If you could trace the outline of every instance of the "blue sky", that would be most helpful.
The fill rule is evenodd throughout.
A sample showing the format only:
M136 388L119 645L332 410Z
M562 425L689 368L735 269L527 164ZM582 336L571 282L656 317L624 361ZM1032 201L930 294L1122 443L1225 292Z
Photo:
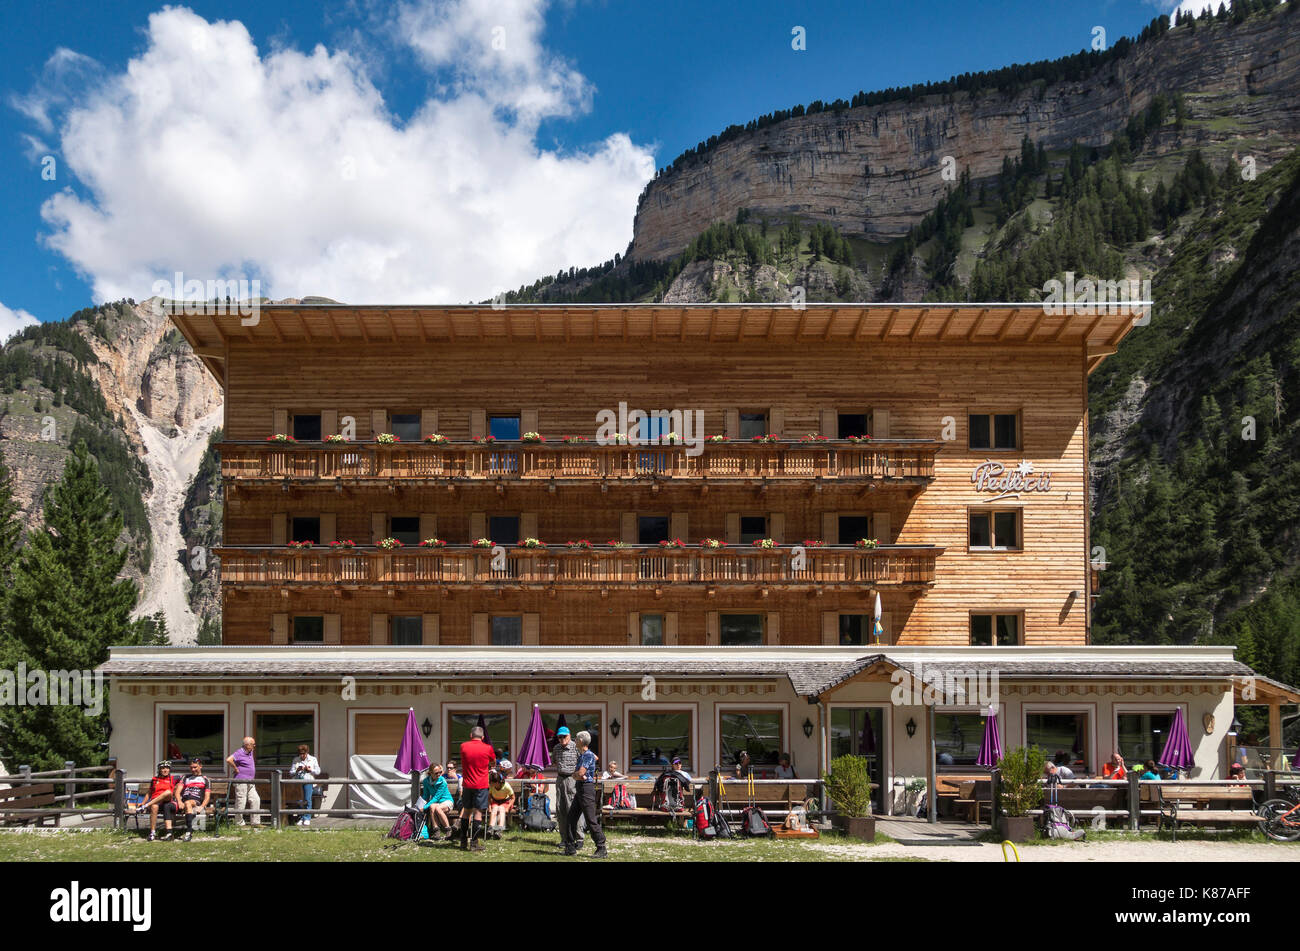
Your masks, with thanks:
M257 279L272 297L319 293L354 302L452 302L483 298L564 266L596 264L627 246L637 194L654 169L723 127L799 103L1068 54L1087 47L1098 24L1112 41L1135 32L1173 2L1047 3L777 3L454 0L193 3L177 8L134 2L99 4L46 1L0 6L0 169L4 225L0 246L0 333L27 319L60 319L91 303L122 296L147 297L158 279ZM805 27L807 50L791 49L793 27ZM44 156L53 156L55 179L43 180Z

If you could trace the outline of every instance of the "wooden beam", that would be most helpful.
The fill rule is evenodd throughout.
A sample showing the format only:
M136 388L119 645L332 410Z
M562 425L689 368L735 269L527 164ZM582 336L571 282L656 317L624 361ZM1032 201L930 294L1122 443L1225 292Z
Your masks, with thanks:
M1016 316L1016 312L1013 307L1003 325L999 330L995 338L997 342L1002 342L1008 333Z
M371 341L365 329L364 323L361 315L358 311L354 310L353 315L364 342L368 345Z
M953 308L945 319L943 324L936 339L941 340L946 338L950 327L954 320L958 312L957 308Z
M391 311L386 309L383 312L391 336L394 343L398 342L398 337L394 320L393 319Z
M1062 317L1062 323L1060 327L1053 336L1051 340L1052 343L1059 342L1070 324L1070 315L1065 313Z
M621 312L622 316L622 338L625 343L629 340L629 321L627 308L623 308Z
M277 338L277 342L281 343L285 343L285 338L274 313L269 314L269 323Z
M862 337L862 333L864 329L869 311L868 309L864 308L860 316L854 331L853 338L854 342L859 342Z
M1029 342L1033 339L1046 316L1045 312L1040 311L1026 336L1019 341L1023 343Z
M981 310L968 333L966 340L968 343L973 342L983 324L985 318L988 313L988 309L986 308Z
M890 315L880 336L880 341L885 341L892 333L895 327L900 314L900 309L895 308L891 310Z
M1106 314L1101 314L1092 322L1083 336L1082 341L1085 347L1092 334L1098 326L1100 326L1106 318Z
M1121 320L1116 331L1106 343L1107 347L1115 347L1123 338L1129 329L1129 319Z
M826 328L823 337L823 341L829 341L834 324L839 312L838 308L832 309L829 317L827 321Z

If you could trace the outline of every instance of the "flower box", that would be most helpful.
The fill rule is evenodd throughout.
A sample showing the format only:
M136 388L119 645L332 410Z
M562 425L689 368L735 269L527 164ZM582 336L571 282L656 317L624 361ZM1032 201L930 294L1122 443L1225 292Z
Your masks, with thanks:
M473 442L479 445L488 445L497 442L496 438L490 435L486 435L484 436L474 437Z
M808 548L818 548L825 547L825 540L805 540L801 542L803 547Z
M724 435L712 435L706 438L706 443L715 444L724 443L728 442L728 437Z
M379 547L386 550L394 550L404 547L401 541L393 537L388 537L381 540L378 544Z
M527 549L544 549L547 547L544 542L536 538L530 537L519 541L515 547Z
M420 542L420 547L425 548L437 548L439 549L447 547L447 541L435 537L426 539Z
M489 549L493 547L493 542L488 538L481 538L473 540L470 544L472 548L483 549Z
M860 436L851 436L847 437L849 442L855 444L862 444L870 441L872 437L868 433Z
M427 435L424 439L424 443L432 445L443 445L448 443L449 439L444 434L437 433Z
M773 538L764 538L762 539L757 539L752 542L753 547L763 550L774 550L780 548L780 544Z
M629 544L620 540L612 539L607 542L608 546L614 549L624 549L629 547Z
M855 544L855 548L861 550L869 550L877 548L878 544L877 540L864 538L856 541Z
M582 436L566 435L561 437L560 441L562 444L569 445L586 444L590 442L589 438Z
M727 547L727 543L723 540L712 538L705 538L700 540L699 545L701 549L706 551L723 549Z
M297 441L293 436L285 434L273 434L275 435L268 436L266 441L276 443L296 443Z
M314 542L310 540L304 540L302 541L292 541L288 542L288 547L296 549L309 549L313 546Z
M801 437L800 441L805 443L818 442L824 442L829 441L828 437L815 432L810 432Z
M375 437L376 443L387 445L394 444L401 441L394 433L380 433Z
M324 441L328 444L341 444L351 442L348 438L340 434L334 434L326 437Z
M757 444L774 444L779 441L779 437L774 434L765 434L767 435L753 437L752 441Z
M585 539L581 540L571 541L566 542L566 547L571 550L581 550L588 551L593 550L594 547L590 541Z
M546 441L545 437L539 433L530 431L522 434L521 441L525 443L545 443Z
M663 540L658 543L661 549L670 550L683 550L687 547L684 541L680 538L676 538L671 540Z
M330 545L331 549L346 550L354 549L356 546L354 540L337 540L331 542Z

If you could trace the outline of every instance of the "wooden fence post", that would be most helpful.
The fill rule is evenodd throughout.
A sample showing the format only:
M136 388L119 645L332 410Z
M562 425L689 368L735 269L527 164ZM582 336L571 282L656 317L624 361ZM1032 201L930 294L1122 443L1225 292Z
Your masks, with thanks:
M1131 831L1138 831L1140 822L1140 775L1135 767L1127 772L1128 782L1129 827Z
M281 826L282 792L281 780L282 776L282 770L276 769L271 772L271 818L271 824L273 829L279 830Z
M125 832L126 826L125 801L125 771L116 768L113 773L114 782L112 791L114 812L114 821L116 828L120 831Z
M1276 798L1276 773L1272 769L1264 771L1264 795L1265 801Z
M69 776L69 782L65 784L65 794L68 800L68 809L75 809L75 793L76 789L75 774L75 761L64 761L64 767ZM56 816L56 826L62 824L60 822L62 814L61 813Z

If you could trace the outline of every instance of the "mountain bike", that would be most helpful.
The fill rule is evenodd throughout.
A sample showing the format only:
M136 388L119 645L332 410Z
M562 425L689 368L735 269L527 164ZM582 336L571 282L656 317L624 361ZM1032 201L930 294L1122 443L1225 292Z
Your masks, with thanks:
M1276 841L1300 841L1300 797L1295 788L1288 788L1284 794L1288 798L1277 798L1265 801L1256 811L1263 819L1262 828L1266 835Z

